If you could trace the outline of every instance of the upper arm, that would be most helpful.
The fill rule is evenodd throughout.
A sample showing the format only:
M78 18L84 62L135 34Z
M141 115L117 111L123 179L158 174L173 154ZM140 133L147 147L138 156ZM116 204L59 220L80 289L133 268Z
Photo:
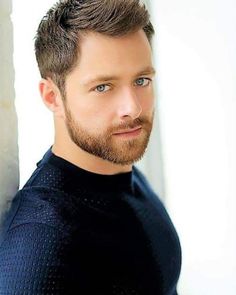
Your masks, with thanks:
M62 236L56 228L40 223L26 223L13 228L7 233L0 247L0 294L43 294L49 292L52 294L62 294L65 287L66 264L64 259L65 255L64 248L64 244L62 240Z

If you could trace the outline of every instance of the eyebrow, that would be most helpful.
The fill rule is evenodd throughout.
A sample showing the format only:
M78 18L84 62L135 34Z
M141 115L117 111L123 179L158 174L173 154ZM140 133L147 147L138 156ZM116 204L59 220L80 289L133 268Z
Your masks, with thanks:
M84 81L83 84L84 86L88 86L94 83L105 82L113 80L119 80L119 76L105 75L97 75L99 76L90 79L90 78ZM147 67L137 73L137 74L133 76L136 77L143 75L155 75L156 72L154 68L150 66Z

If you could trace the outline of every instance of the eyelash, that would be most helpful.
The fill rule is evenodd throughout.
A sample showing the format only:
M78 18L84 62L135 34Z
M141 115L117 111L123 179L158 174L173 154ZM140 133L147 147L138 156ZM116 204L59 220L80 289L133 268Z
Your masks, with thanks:
M106 91L96 91L99 87L103 86L107 87L108 86L112 87L111 86L110 84L101 84L97 86L93 89L95 92L101 93L109 91L110 89Z
M141 77L139 78L135 81L142 80L142 79L148 81L147 85L143 86L140 87L143 87L148 86L152 80L152 79L145 77Z
M137 85L135 86L145 87L149 85L152 81L152 79L150 78L145 77L141 77L137 79L136 79L135 83L136 82L139 80L143 80L141 79L148 81L148 82L147 84L143 86L144 85ZM106 87L107 86L111 87L113 85L109 84L101 84L97 86L93 89L92 90L99 93L104 93L110 90L111 89L109 89L105 91L96 91L99 87L104 86Z

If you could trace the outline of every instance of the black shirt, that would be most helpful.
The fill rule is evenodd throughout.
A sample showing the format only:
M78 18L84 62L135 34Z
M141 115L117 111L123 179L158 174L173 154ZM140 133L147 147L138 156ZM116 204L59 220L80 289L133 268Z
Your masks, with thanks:
M134 165L131 172L113 175L102 175L86 171L55 155L49 149L24 187L14 197L10 210L6 213L1 231L0 250L0 294L30 294L53 294L136 295L177 295L176 289L181 267L181 249L177 234L168 214L161 201L151 188L145 178Z

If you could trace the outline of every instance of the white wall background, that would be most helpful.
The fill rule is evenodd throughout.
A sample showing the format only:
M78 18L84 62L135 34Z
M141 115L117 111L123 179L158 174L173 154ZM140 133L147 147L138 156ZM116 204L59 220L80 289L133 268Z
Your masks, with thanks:
M38 84L40 77L37 67L34 52L34 39L38 25L41 19L45 14L47 10L56 1L44 0L39 1L21 0L13 0L13 11L12 16L14 27L14 43L15 47L14 54L14 63L16 76L15 79L16 104L18 119L18 130L19 134L18 138L19 146L20 174L20 188L23 185L36 167L36 164L53 142L53 122L51 113L46 109L41 100L38 89Z
M153 7L152 14L158 36L156 44L156 59L158 71L158 100L162 138L163 159L165 171L165 185L167 205L181 238L183 250L183 266L179 289L180 295L236 295L236 289L236 140L236 2L232 0L196 0L156 0L151 2Z
M235 235L236 219L235 213L236 205L236 94L235 80L236 76L236 37L235 32L236 24L235 5L233 0L200 0L196 1L192 0L155 0L149 2L152 6L152 16L156 29L155 57L158 73L158 128L161 139L154 133L149 153L141 165L153 182L157 191L166 199L166 204L180 236L183 249L183 267L179 287L179 295L236 295L236 233ZM34 169L36 163L53 141L53 124L51 114L42 104L37 88L39 77L33 51L33 39L39 21L54 1L45 0L39 2L27 0L13 0L13 17L15 32L14 38L15 46L14 58L16 75L15 83L17 108L19 123L19 134L21 186ZM160 141L162 144L165 182L163 182L162 175Z
M7 201L12 199L18 188L19 179L18 160L17 131L17 122L14 101L14 71L12 54L13 56L13 28L10 16L12 6L11 1L4 1L0 0L0 218L8 205Z

